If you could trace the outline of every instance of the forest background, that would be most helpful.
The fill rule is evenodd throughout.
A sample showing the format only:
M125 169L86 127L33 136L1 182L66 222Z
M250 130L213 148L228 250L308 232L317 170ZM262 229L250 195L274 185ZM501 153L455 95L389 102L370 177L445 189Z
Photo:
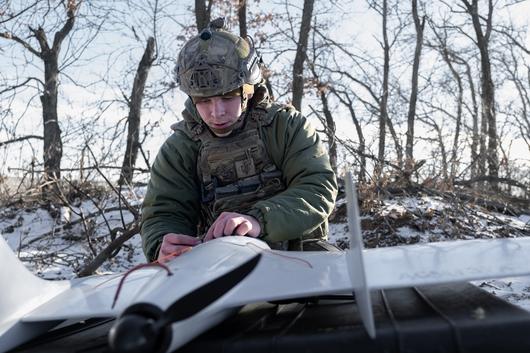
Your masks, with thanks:
M231 31L250 37L263 56L267 82L276 100L293 105L312 120L328 147L332 164L339 177L352 170L359 184L364 212L372 212L394 195L434 195L450 202L464 202L511 215L530 214L529 192L530 180L530 37L527 29L530 10L529 1L458 0L436 1L280 1L210 0L180 1L158 0L88 1L0 0L0 201L5 218L13 216L14 209L40 208L55 221L36 238L40 240L60 234L86 240L88 251L72 263L79 276L93 273L103 262L116 255L123 243L139 232L141 188L146 182L157 150L171 132L170 125L179 120L185 97L175 84L172 73L180 46L215 17L224 16ZM117 226L104 215L119 211ZM34 238L19 241L19 249L34 242ZM102 224L105 231L95 238L96 228ZM111 194L117 200L110 205L105 200ZM80 206L88 201L93 207L88 211ZM410 221L404 214L390 219ZM342 212L338 208L333 217L340 219ZM521 235L528 234L528 220Z

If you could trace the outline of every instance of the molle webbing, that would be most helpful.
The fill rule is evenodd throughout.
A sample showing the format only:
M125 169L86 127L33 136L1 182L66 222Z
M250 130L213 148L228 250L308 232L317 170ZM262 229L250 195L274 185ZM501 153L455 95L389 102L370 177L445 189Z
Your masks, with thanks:
M272 118L266 119L270 116L265 109L257 107L248 112L242 127L230 136L221 138L213 136L207 129L195 137L202 142L200 147L197 165L197 171L202 187L201 193L203 210L206 221L206 226L210 225L221 212L228 211L235 211L243 213L259 200L270 197L285 189L281 173L270 159L265 145L259 134L259 127L272 123Z

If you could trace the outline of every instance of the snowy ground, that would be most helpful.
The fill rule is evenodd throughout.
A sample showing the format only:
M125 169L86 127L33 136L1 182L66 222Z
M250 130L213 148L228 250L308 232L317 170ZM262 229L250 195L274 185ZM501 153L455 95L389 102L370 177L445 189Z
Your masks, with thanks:
M101 199L97 206L101 209L112 209L103 216L86 217L99 211L92 201L75 201L72 209L65 208L52 213L58 214L56 218L52 218L49 211L38 207L6 207L0 210L0 232L14 251L30 270L44 278L51 279L70 279L75 277L75 271L106 245L109 240L109 230L131 221L132 214L115 210L117 203L113 197ZM416 198L406 197L398 197L385 201L369 216L362 216L363 236L366 247L375 247L460 239L530 236L530 215L512 217L496 213L487 212L478 207L466 207L463 212L437 198L424 196ZM474 284L510 302L530 311L530 277L524 277L474 282ZM97 273L111 273L124 271L139 263L145 262L141 247L141 238L137 235L128 241L118 255L103 264ZM330 223L330 241L344 248L348 243L348 228L343 211L340 215L344 202L339 200L336 223ZM132 204L140 204L143 190L139 190L135 194L127 195ZM83 227L77 214L81 211L88 220ZM79 235L90 233L89 242L86 235ZM70 226L67 221L75 223Z

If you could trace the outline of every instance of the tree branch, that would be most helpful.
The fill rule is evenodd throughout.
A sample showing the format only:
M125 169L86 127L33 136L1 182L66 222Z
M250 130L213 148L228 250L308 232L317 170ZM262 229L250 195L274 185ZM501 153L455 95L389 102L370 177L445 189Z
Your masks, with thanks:
M0 147L13 143L19 142L24 140L33 139L38 139L43 140L43 138L42 136L34 135L26 135L28 136L24 136L20 137L10 140L0 142Z
M62 28L55 34L52 49L53 50L58 52L62 42L71 30L73 27L75 20L75 12L80 5L82 1L76 4L76 0L68 0L67 5L67 15L68 19Z
M11 86L1 91L0 90L0 95L4 93L9 91L14 90L21 87L26 85L29 81L34 80L43 85L44 87L44 83L39 79L35 77L27 77L25 81L19 84Z
M25 41L14 34L12 33L6 32L4 33L0 32L0 37L10 40L12 40L20 44L29 51L36 56L40 58L42 58L42 53L33 48L30 44Z

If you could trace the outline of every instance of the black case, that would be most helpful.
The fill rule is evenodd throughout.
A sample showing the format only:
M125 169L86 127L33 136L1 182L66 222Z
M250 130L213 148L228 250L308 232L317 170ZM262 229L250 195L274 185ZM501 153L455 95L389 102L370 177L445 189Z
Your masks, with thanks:
M365 352L376 353L434 353L450 352L479 353L530 352L530 313L498 298L470 284L460 283L444 285L377 291L372 294L373 307L377 334L375 339L370 338L363 327L354 299L342 297L305 299L297 302L265 303L246 306L236 315L208 331L180 349L178 353L237 353L313 352L326 353L342 352L361 353ZM114 320L104 319L92 319L83 323L55 330L20 347L16 352L108 352L107 334Z
M374 292L372 298L376 328L376 339L371 339L363 327L357 307L352 301L322 300L318 302L282 304L278 307L271 305L258 305L253 308L246 308L236 316L205 333L179 351L187 353L196 352L268 352L322 352L326 353L343 352L386 352L414 353L471 352L482 353L519 352L530 353L530 313L467 283L387 290Z

